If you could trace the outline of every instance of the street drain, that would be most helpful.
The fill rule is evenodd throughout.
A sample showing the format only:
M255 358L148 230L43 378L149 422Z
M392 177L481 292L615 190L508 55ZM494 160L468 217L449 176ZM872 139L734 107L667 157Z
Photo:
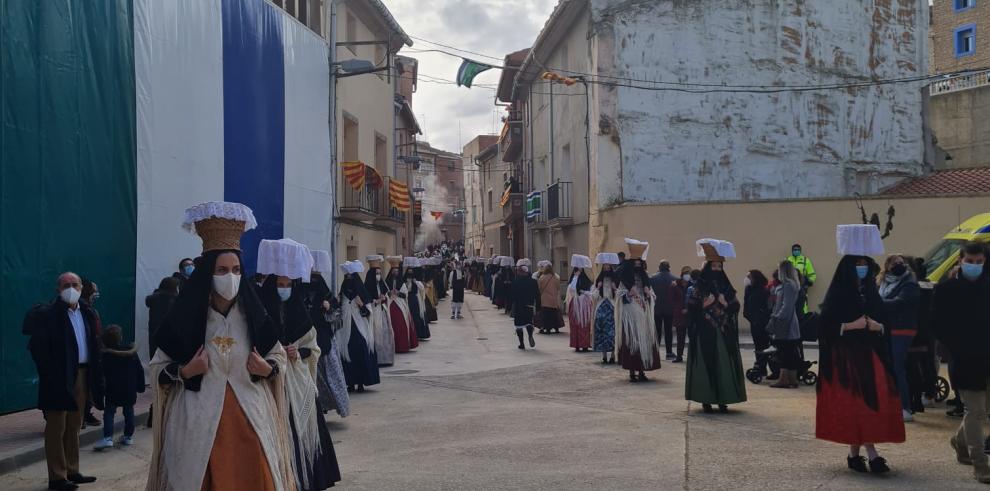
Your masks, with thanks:
M476 340L488 340L488 338L486 337L480 337L476 338Z
M392 370L394 371L385 372L388 374L403 375L414 374L420 372L417 370Z

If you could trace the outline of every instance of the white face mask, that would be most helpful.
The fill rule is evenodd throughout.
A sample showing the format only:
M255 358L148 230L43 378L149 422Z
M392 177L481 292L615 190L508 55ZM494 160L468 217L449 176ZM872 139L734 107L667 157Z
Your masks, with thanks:
M376 274L376 280L380 282L382 279L382 278L381 274Z
M692 281L691 280L691 275L689 274L683 274L682 277L683 281L688 282Z
M229 273L225 275L214 275L213 280L213 287L217 294L228 301L233 300L238 294L241 275L237 275L233 273Z
M283 302L287 301L290 298L292 291L291 287L287 288L277 288L278 295Z
M744 284L744 286L751 286L751 280L748 276L746 277L745 277L743 282Z
M73 305L77 304L81 295L81 292L74 288L70 287L65 289L60 292L60 297L66 304Z

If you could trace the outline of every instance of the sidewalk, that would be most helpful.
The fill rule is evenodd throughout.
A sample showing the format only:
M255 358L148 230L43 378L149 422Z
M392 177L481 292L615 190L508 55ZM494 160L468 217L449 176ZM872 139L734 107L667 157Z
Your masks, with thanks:
M0 476L35 462L44 460L44 432L45 422L41 411L32 409L0 416ZM147 389L144 393L139 393L135 409L135 426L145 425L153 397L151 391ZM80 432L80 452L84 451L102 437L102 426L88 426ZM123 430L123 417L119 411L115 420L115 436L121 435ZM102 413L94 409L93 414L102 420Z

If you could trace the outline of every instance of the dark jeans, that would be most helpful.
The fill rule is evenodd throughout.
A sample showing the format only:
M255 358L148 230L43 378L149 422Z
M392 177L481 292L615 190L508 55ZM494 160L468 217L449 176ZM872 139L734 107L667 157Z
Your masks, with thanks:
M667 354L669 355L673 353L672 349L674 328L673 323L673 314L662 314L658 312L655 315L655 320L658 340L663 337Z
M911 394L910 387L908 383L908 369L907 365L908 349L911 347L914 336L910 331L901 330L896 334L892 334L891 339L891 345L892 363L894 371L897 388L901 399L902 409L911 411Z
M112 438L114 429L114 420L117 407L108 404L103 412L103 436L106 438ZM135 428L134 423L134 405L121 407L124 418L125 425L124 432L124 436L130 437L134 435Z

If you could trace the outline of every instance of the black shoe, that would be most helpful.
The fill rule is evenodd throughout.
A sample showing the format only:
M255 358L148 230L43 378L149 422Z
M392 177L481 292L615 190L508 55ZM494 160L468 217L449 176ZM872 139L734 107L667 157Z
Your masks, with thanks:
M667 352L666 355L666 360L671 361L675 359L677 357L671 352Z
M58 481L49 481L48 490L63 491L73 491L79 488L75 483L68 480L60 480Z
M706 414L710 414L714 413L714 411L711 405L709 404L703 404L702 407L704 413Z
M84 417L84 421L85 425L92 426L101 426L101 421L95 417L92 413L87 413Z
M520 344L519 346L518 344L518 349L523 350L525 350L525 348L524 344Z
M719 405L719 412L723 414L727 414L729 411L727 406L725 405Z
M349 386L351 385L347 386L347 392L350 393L354 392L354 386Z
M85 476L81 474L68 475L68 480L76 484L87 484L92 483L97 481L96 477L89 476Z
M365 387L362 385L358 385L356 392L360 393L364 393L365 391Z
M640 373L638 377L639 377L639 380L645 382L649 380L646 375L645 373Z
M674 363L683 363L683 358L682 356L678 356L671 362Z
M765 380L778 380L780 375L779 372L773 372L765 378L767 379Z
M532 333L529 333L529 337L528 335L530 346L531 348L535 348L536 343Z
M882 457L879 456L869 461L870 472L877 474L885 473L890 471L890 469L887 465L886 460Z
M615 364L616 362L616 361L613 355L609 360L608 363L609 364Z
M956 406L946 411L946 416L951 417L957 418L961 418L964 416L965 412L964 408L960 406Z
M858 472L864 473L868 472L866 461L865 457L859 456L853 457L849 456L851 457L847 457L847 464L848 468Z
M608 362L607 357L603 355L602 362L602 364L608 364Z
M629 381L632 383L637 383L639 380L635 374L630 374L629 377Z

